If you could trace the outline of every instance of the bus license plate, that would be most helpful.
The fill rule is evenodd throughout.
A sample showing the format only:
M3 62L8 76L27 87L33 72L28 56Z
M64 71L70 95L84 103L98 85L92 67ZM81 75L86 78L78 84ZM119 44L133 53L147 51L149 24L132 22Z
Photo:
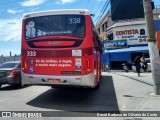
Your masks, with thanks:
M60 83L60 79L48 79L48 82L53 83Z

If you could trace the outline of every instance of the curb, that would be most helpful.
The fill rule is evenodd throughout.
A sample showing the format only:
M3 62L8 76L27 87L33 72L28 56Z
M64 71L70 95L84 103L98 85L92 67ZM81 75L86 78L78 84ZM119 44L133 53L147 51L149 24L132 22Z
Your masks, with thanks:
M152 83L144 81L145 80L138 79L133 77L120 74L116 73L111 73L114 74L126 77L140 82L151 86L154 86Z

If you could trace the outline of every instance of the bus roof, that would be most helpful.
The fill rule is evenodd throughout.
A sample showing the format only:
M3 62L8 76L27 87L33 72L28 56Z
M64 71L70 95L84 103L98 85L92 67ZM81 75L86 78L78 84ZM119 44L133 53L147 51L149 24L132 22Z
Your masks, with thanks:
M66 14L64 15L69 14L79 14L86 15L90 15L89 11L86 9L64 9L62 10L56 10L42 11L30 13L25 14L23 17L23 19L34 17L42 16L51 15L62 15Z

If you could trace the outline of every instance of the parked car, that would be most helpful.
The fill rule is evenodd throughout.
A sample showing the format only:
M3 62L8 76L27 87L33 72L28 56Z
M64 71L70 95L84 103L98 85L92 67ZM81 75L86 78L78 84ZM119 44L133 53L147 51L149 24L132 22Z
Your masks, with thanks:
M151 67L150 58L145 58L145 62L147 63L147 72L150 72L151 71ZM136 67L134 66L132 66L133 71L136 72ZM141 68L140 71L143 72L145 71ZM141 66L142 66L142 65L141 64Z
M19 61L9 61L11 62L7 62L0 64L0 87L4 84L16 85L15 84L21 85L21 62Z

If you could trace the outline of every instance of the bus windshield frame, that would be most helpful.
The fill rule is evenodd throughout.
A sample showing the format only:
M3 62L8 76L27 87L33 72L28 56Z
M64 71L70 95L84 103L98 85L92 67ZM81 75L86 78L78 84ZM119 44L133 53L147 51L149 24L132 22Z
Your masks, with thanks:
M39 37L54 36L69 36L81 38L85 38L86 30L85 31L86 23L86 19L84 15L46 15L48 16L43 16L33 17L25 19L25 39L27 40Z

